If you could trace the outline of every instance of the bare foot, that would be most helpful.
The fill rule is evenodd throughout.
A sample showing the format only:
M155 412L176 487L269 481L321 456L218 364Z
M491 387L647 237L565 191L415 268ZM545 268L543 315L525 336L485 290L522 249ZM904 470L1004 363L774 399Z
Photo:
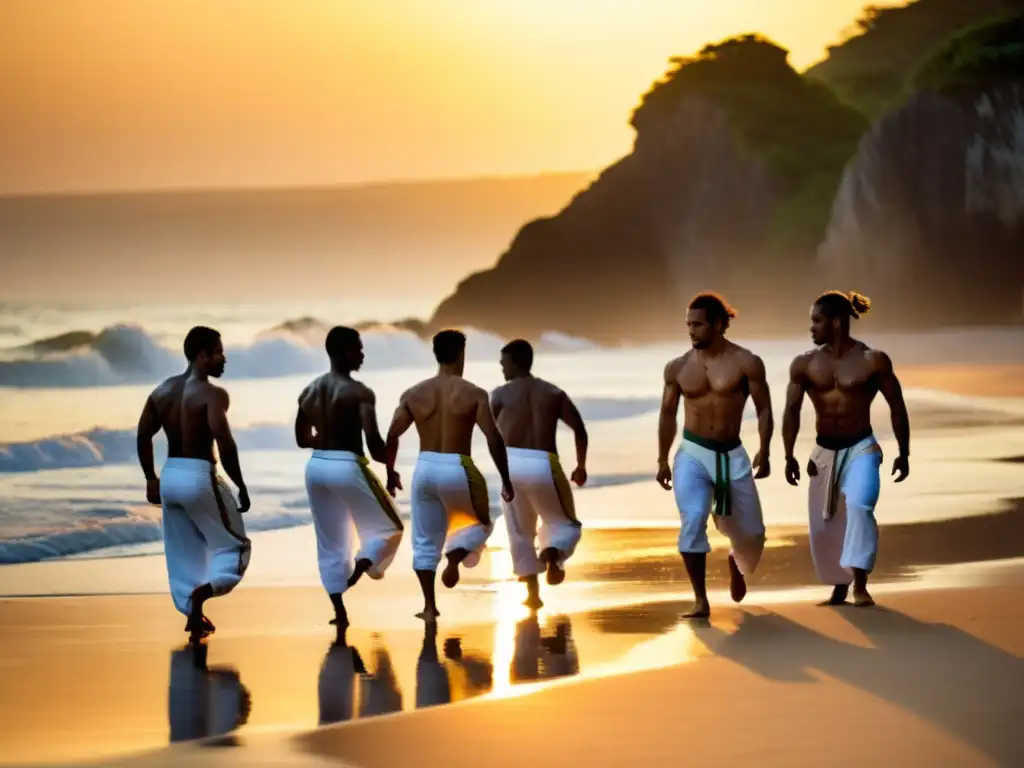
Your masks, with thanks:
M443 585L447 588L452 588L458 584L460 578L459 569L459 562L453 558L449 558L448 562L442 573L441 580Z
M556 560L550 560L547 566L546 579L548 584L553 586L561 584L565 578L565 571L558 566Z
M743 574L740 572L733 556L730 554L728 558L728 562L730 574L730 594L733 601L738 603L742 601L747 592L747 588Z
M548 584L553 586L561 584L565 578L565 572L558 564L558 559L559 551L555 548L549 546L542 554L542 558L546 564L546 579Z
M544 604L539 595L529 595L523 604L525 606L532 610L536 611L543 607Z
M348 579L347 586L350 587L354 586L365 572L371 567L372 563L369 559L363 558L356 562L354 571L351 577Z
M849 589L849 585L836 585L831 596L828 600L816 604L823 607L828 606L837 606L845 604L847 599Z
M415 617L423 620L428 624L436 623L437 618L440 616L440 612L435 608L425 608L424 610L416 614Z
M875 605L874 600L865 588L864 590L855 590L853 595L854 601L854 605L857 607L870 607Z
M696 600L693 607L689 612L682 614L681 618L688 619L702 619L710 617L710 606L707 600Z
M214 629L212 623L201 614L192 614L187 621L185 629L190 633L189 638L189 642L196 643L213 633Z
M207 635L215 632L216 628L210 620L204 615L201 618L201 626ZM184 631L188 632L192 632L192 620L191 617L187 620Z

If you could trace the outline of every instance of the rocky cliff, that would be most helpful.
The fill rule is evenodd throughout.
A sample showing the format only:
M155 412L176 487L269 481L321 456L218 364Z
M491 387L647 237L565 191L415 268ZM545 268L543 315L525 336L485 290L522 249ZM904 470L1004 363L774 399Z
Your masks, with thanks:
M800 297L797 315L805 314L808 287L801 282L813 265L814 251L827 223L830 202L842 168L866 124L856 112L841 105L827 89L804 79L789 66L786 51L761 37L747 36L704 48L696 57L674 60L675 67L644 96L631 121L637 133L632 153L608 168L556 216L532 221L521 229L494 268L468 276L437 309L427 326L470 325L506 335L536 336L548 329L612 343L654 338L678 338L682 330L685 302L698 290L713 288L724 292L740 306L743 333L778 330L789 321L779 310L778 299Z
M855 286L877 300L879 314L890 325L909 326L1020 321L1024 315L1024 15L1001 17L958 34L923 63L910 83L913 94L902 106L879 119L861 141L856 156L846 168L835 202L827 236L818 253L821 272L841 284Z

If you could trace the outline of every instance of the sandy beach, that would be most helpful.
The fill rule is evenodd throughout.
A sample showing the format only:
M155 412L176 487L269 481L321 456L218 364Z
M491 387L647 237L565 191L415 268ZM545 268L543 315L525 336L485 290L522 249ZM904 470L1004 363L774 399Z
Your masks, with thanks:
M881 550L872 585L879 609L817 608L829 590L816 582L806 540L806 486L788 488L778 467L760 492L770 518L768 549L741 607L728 600L725 540L713 534L707 573L715 614L703 625L678 619L691 594L676 547L678 524L670 510L660 526L601 525L588 528L563 586L544 592L546 606L534 617L522 605L523 587L513 579L501 525L488 552L457 589L440 594L441 621L433 634L413 617L421 600L412 571L398 564L383 581L363 583L346 598L353 624L340 643L328 621L331 610L317 582L312 529L308 526L254 534L255 558L242 587L209 606L219 630L197 651L185 646L184 620L171 609L162 555L70 558L0 567L0 653L5 694L0 701L3 764L116 764L462 765L565 764L567 759L598 765L661 764L686 755L728 763L745 759L776 765L860 764L1013 765L1024 756L1012 729L1024 711L1022 592L1024 581L1024 435L1017 377L982 377L959 365L945 371L911 368L906 375L914 439L911 481L897 487L883 474ZM668 509L672 501L654 482L600 488L606 503ZM913 388L944 383L946 395L915 399ZM884 407L875 419L885 446L890 446ZM805 428L797 451L806 451L812 434ZM395 563L409 562L407 539ZM451 751L451 733L459 733L460 749ZM837 752L834 733L849 741ZM608 429L636 431L618 421Z
M818 608L797 591L755 595L741 607L722 605L710 622L679 622L682 602L669 600L568 615L441 628L436 637L412 630L375 638L360 630L349 631L348 647L332 646L328 628L315 621L316 595L253 589L224 601L223 620L239 624L208 642L207 672L195 672L192 651L168 647L166 612L149 598L35 601L4 607L5 629L16 619L22 641L5 631L5 659L34 652L53 670L47 687L14 682L18 696L4 698L4 762L92 760L96 765L345 765L368 767L398 765L563 765L567 757L593 765L666 764L683 750L694 759L784 765L856 764L1015 765L1024 757L1024 745L1013 730L1024 710L1024 559L991 565L923 570L917 584L878 585L879 609ZM169 734L203 737L221 728L203 741L152 749ZM274 613L288 623L289 632L275 626ZM127 612L134 624L117 623ZM115 754L141 753L113 761ZM46 707L46 718L30 714Z

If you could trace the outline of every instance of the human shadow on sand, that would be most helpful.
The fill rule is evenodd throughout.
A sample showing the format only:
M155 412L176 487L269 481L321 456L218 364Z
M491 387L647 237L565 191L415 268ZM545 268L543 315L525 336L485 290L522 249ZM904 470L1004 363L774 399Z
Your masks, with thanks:
M837 612L870 640L873 647L866 648L829 638L776 613L741 612L738 628L730 634L714 627L696 628L697 636L717 655L731 660L764 677L787 682L817 683L813 670L863 690L923 717L953 736L981 750L1002 765L1024 765L1024 741L1016 729L1024 713L1024 661L953 626L923 622L896 611L878 607L868 610L846 607ZM1008 709L1006 692L1013 702Z

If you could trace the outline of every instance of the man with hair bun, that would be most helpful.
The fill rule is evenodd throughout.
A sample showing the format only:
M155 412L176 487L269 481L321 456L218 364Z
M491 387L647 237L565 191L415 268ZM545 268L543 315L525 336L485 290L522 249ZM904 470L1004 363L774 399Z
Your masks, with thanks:
M695 606L683 618L707 618L711 613L706 591L706 555L711 550L707 534L708 517L712 517L716 527L730 542L729 566L731 599L739 603L747 593L746 578L755 572L764 550L765 533L760 502L754 480L770 476L769 451L774 424L764 364L756 354L726 339L724 335L736 313L721 296L709 292L696 295L688 306L687 320L692 350L666 364L659 427L658 483L667 490L673 490L681 521L678 546L695 594ZM752 463L739 437L747 397L753 400L758 417L759 449ZM668 455L677 431L677 416L680 397L684 402L685 421L682 441L670 468Z
M901 483L909 474L909 420L900 384L889 357L850 336L851 319L857 319L872 309L870 299L855 292L827 291L811 307L811 337L817 347L795 358L791 365L782 432L786 457L785 477L791 485L797 485L801 473L794 452L804 394L808 394L815 408L817 439L808 464L810 546L815 569L823 583L834 585L832 596L821 605L845 604L852 580L854 604L861 607L875 605L867 589L868 576L874 568L878 547L878 526L873 512L879 498L882 452L871 427L870 408L875 397L880 391L890 407L893 430L900 451L891 471Z

